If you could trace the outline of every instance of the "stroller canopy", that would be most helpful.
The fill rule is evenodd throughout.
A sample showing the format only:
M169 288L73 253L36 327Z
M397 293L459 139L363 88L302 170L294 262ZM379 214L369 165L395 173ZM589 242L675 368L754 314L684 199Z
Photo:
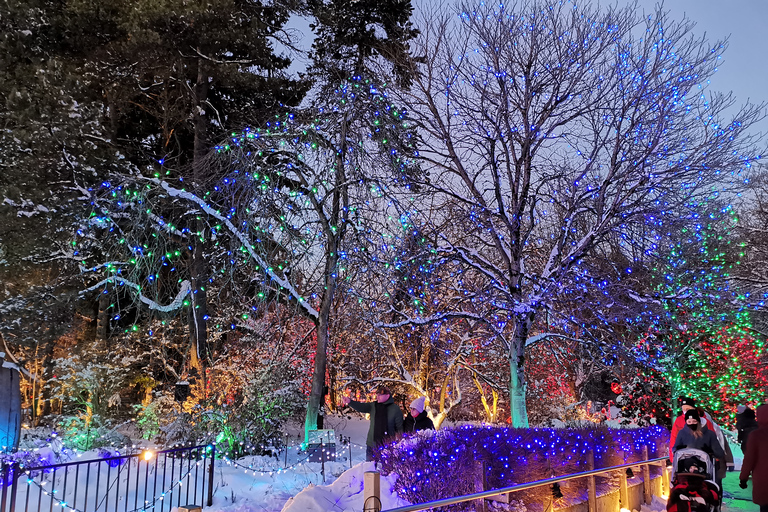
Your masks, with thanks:
M711 457L705 452L698 449L686 448L677 450L674 454L673 465L673 476L682 475L699 476L707 480L713 479L714 475L714 465Z

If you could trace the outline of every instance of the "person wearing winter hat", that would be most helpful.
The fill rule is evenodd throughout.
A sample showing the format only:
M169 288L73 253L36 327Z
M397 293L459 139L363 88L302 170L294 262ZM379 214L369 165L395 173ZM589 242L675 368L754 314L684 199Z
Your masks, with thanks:
M706 428L702 428L700 415L695 408L691 408L684 413L685 426L678 434L673 448L673 452L683 448L693 448L701 450L716 458L719 462L719 466L725 466L725 455L724 450L718 441L715 433L711 430ZM719 486L721 478L713 475Z
M739 478L741 488L747 488L747 482L751 473L753 482L753 502L760 506L760 512L768 512L768 403L757 407L757 422L759 427L750 433L748 439L741 471Z
M746 453L747 444L750 433L759 427L758 423L756 420L755 411L747 406L739 406L742 410L738 411L736 417L737 441L740 442L742 453Z
M374 461L374 449L383 444L390 438L403 431L403 416L400 407L395 403L390 391L385 385L380 385L376 391L377 402L357 402L346 396L342 397L342 404L362 413L370 414L370 424L366 443L367 447L366 461Z
M414 432L422 430L434 430L434 425L427 412L425 409L425 403L426 397L420 396L411 402L410 406L410 413L405 416L404 423L404 430L406 433L410 432Z
M673 460L673 448L675 445L678 434L685 426L685 422L684 415L687 411L696 407L695 400L692 398L685 396L680 396L678 399L678 404L681 408L682 412L675 420L672 427L669 445L670 455L670 460Z
M673 452L673 448L675 445L677 436L681 430L686 426L684 415L688 410L695 409L699 411L701 427L710 429L714 428L719 441L722 447L724 438L719 428L714 423L709 415L702 408L697 406L696 402L693 398L685 396L679 396L678 403L682 412L674 421L670 437L669 447L670 453L670 460L672 460Z
M717 473L717 481L721 481L726 475L728 464L733 468L734 463L733 456L729 446L720 426L715 422L711 415L700 406L696 406L696 409L699 414L702 427L714 432L718 442L725 452L725 461L720 461Z

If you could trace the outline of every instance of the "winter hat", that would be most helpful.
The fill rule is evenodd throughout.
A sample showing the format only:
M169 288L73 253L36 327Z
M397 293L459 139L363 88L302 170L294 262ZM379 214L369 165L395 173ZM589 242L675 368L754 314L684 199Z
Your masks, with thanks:
M414 409L421 413L424 411L425 405L425 396L421 396L412 401L409 408Z
M692 398L685 396L680 396L678 399L679 406L690 406L695 407L695 400Z
M678 475L686 475L706 477L707 476L707 466L705 462L694 456L685 458L681 458L678 463Z
M697 420L697 422L701 423L701 419L698 411L694 408L687 411L684 416L686 421L686 423L688 419L693 418Z
M738 405L737 408L737 414L741 414L746 410L746 406L744 405Z

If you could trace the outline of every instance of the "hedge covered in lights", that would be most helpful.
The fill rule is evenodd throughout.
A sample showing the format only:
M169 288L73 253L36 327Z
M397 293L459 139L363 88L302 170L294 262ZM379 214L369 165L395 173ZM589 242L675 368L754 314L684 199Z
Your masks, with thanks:
M611 429L603 427L576 429L516 429L500 427L468 426L423 432L408 436L379 450L379 458L384 474L395 473L399 475L394 488L399 496L413 503L418 503L476 492L474 475L479 461L485 465L487 489L498 488L587 470L587 452L593 450L595 468L605 467L642 460L642 447L647 444L649 458L661 457L668 453L669 431L659 426L635 429ZM515 498L527 503L541 502L550 489L540 489L515 493ZM572 499L582 492L584 486L573 482L565 482L560 486L566 499ZM616 485L610 478L604 478L598 485ZM450 510L463 510L459 505Z

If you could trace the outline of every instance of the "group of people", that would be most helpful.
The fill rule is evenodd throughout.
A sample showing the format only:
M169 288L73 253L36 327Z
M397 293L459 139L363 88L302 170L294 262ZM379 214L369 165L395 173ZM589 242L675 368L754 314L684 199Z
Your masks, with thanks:
M722 482L728 467L734 463L729 445L721 429L704 409L697 406L695 400L689 397L682 396L677 399L683 413L674 421L670 441L670 460L675 461L674 455L678 450L687 449L701 450L714 459L714 478L717 488L707 489L702 479L693 479L685 483L695 482L702 495L714 494L718 503L722 500ZM768 512L768 405L763 405L757 408L757 413L746 406L739 406L737 417L738 440L745 455L740 475L740 487L747 488L747 482L751 474L753 479L753 501L760 506L760 512ZM668 510L674 505L675 489L668 504ZM689 472L686 467L683 474ZM682 468L675 468L676 473Z
M385 443L387 439L403 432L414 432L422 430L434 430L434 425L426 410L426 399L423 395L412 401L409 407L409 413L404 418L400 407L395 404L390 389L382 385L376 389L376 402L360 402L352 400L346 396L342 398L343 405L348 406L357 411L370 415L370 422L366 445L367 450L366 458L369 462L373 460L375 448Z

